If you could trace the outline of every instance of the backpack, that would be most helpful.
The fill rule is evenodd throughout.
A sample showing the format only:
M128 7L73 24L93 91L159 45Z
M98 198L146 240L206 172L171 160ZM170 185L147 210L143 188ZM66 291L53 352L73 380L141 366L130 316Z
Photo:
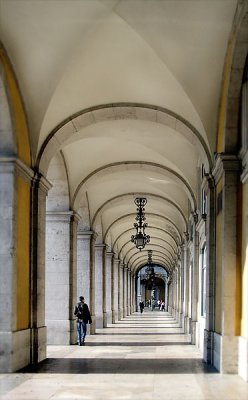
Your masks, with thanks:
M78 303L75 309L74 315L76 315L78 319L83 319L83 304L79 303Z

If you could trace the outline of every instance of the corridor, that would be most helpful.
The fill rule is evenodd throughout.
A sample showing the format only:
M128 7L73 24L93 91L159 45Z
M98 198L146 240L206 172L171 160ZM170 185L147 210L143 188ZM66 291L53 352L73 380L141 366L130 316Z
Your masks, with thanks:
M120 399L155 400L164 399L169 400L184 399L199 400L203 399L230 400L244 400L248 398L248 385L242 379L235 375L221 375L212 367L208 366L202 362L201 355L195 346L190 344L190 337L184 334L176 322L169 314L156 311L152 312L146 309L143 314L135 313L104 329L98 329L96 335L87 336L85 345L81 347L76 346L48 346L48 358L39 364L35 370L27 368L18 373L6 374L0 374L0 400L60 400L89 400Z

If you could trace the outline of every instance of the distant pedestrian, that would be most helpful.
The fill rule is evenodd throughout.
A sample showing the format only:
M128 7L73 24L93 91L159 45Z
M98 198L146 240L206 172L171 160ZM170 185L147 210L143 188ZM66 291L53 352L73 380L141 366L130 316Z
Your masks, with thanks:
M141 313L143 313L144 307L144 303L145 302L141 301L139 302L140 312Z
M161 311L165 311L165 303L166 302L162 301L161 306Z
M91 324L92 322L91 315L88 306L84 301L84 297L80 295L79 300L80 300L76 305L74 309L74 314L77 318L77 344L81 346L85 341L85 339L87 331L87 323Z

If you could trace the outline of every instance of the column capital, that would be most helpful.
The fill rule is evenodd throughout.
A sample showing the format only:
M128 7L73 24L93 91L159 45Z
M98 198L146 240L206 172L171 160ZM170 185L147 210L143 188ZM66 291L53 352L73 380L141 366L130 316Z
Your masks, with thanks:
M245 151L247 152L243 155L242 162L242 168L241 181L242 183L246 183L248 180L248 151Z
M90 240L94 233L94 231L85 231L79 230L77 233L78 240L79 239L86 239Z
M46 220L50 222L67 222L69 223L73 214L73 211L60 211L62 212L58 211L47 211L46 214Z
M213 171L213 176L215 180L216 185L217 184L224 174L226 172L239 172L241 169L241 164L240 160L236 155L224 153L217 153L215 164Z
M104 250L106 246L105 244L95 244L95 249L100 250Z
M40 189L46 196L48 192L52 187L53 186L41 173L37 172L36 172L33 177L31 182L33 187L39 189Z
M109 251L111 252L106 251L106 257L111 258L111 260L114 256L114 252Z
M0 157L0 172L7 173L15 173L20 176L29 183L31 182L34 176L34 171L22 161L19 158L15 157Z

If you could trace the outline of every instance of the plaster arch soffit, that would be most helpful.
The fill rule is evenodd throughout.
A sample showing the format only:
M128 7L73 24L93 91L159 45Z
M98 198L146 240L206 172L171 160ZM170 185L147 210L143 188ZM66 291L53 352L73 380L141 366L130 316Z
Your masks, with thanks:
M108 227L104 235L103 240L105 243L108 234L110 230L113 226L115 224L119 222L125 218L134 217L138 214L134 213L130 213L125 215L124 215L118 218L111 223ZM152 216L150 217L154 216L162 219L166 218L164 216L159 214L153 213L146 213L146 214L147 217ZM185 225L185 229L187 232L187 225L186 220L187 219L183 218ZM178 244L175 240L174 238L172 239ZM149 226L148 224L148 228L149 230Z
M133 270L134 275L137 275L142 268L147 265L145 262L144 264L140 264L142 265L135 267L137 268ZM165 271L168 275L170 274L170 270L165 265L161 263L156 263L156 266L158 266L164 269Z
M175 223L169 218L164 216L164 215L153 213L148 213L150 212L146 213L146 216L156 217L162 219L167 222L168 222L168 224L172 225L176 232L180 240L179 241L181 244L183 241L183 239L181 234ZM113 248L114 247L118 239L127 232L136 229L133 227L129 229L128 229L120 234L115 240L113 244ZM159 230L167 233L168 232L163 229L155 226L148 225L148 228L151 229L157 229ZM129 213L131 214L126 214L125 217L130 216L134 216L134 217L138 214L136 213ZM115 200L116 199L123 196L124 195L118 196L114 197ZM105 236L104 234L104 239L106 239L107 235L107 230ZM124 196L128 195L132 195L133 197L133 193L129 193ZM142 195L141 193L137 193L137 195ZM184 219L185 225L186 223L186 219ZM109 201L113 200L113 199L109 200ZM105 205L107 203L106 201ZM164 197L163 200L165 199ZM92 224L94 227L93 223Z
M172 261L172 262L176 260L176 254L174 257L173 255L168 249L160 245L154 244L150 246L152 250L154 250L159 253L165 254L166 251L168 253L170 258ZM130 257L128 261L127 258L128 254L132 251L135 251L135 248L131 248L133 249L129 249L127 253L125 255L123 260L128 263L130 261L131 257ZM160 250L156 250L157 248L162 249ZM148 248L149 245L145 246ZM161 251L163 250L164 252Z
M162 264L167 266L168 270L169 271L171 272L172 270L168 265L166 260L164 258L156 256L158 257L154 258L154 264L158 264L162 262L162 263L164 263ZM140 257L136 259L131 265L131 269L134 271L137 266L138 265L140 264L138 263L143 263L143 265L147 265L146 264L145 260L143 260L143 257Z
M178 114L168 109L161 107L147 104L137 103L120 102L120 103L103 104L85 109L78 112L65 119L50 132L42 144L38 155L36 164L38 169L46 175L49 164L52 158L55 154L71 136L77 133L82 129L90 125L107 120L129 119L146 120L162 124L173 128L191 142L195 143L207 170L212 168L213 163L208 146L199 131L190 123Z
M73 196L72 203L72 207L76 210L78 206L80 201L80 193L84 190L84 186L90 179L95 178L97 174L99 174L108 169L113 173L113 168L116 169L123 170L124 167L127 170L128 167L137 168L143 167L145 166L149 168L154 168L158 170L166 171L170 175L180 183L184 188L189 198L191 203L192 211L195 211L197 208L196 198L195 197L192 189L188 182L179 174L171 169L163 165L151 162L145 161L126 161L124 162L118 162L109 164L101 167L90 173L77 187Z
M167 249L170 253L172 258L177 256L177 254L175 250L170 243L165 240L163 240L166 244L168 247L169 245L173 252L173 253L171 252ZM153 227L149 227L153 229L161 230L167 234L167 231L164 230L160 228L155 227L151 226ZM153 244L149 244L146 246L150 246L154 247L155 246L161 247L163 246ZM130 229L128 230L124 232L126 233L134 230L132 229ZM125 258L132 249L130 249L126 254L124 258ZM116 242L114 246L113 244L113 251L115 251ZM125 244L130 243L130 239L128 243L127 241ZM124 234L124 233L120 235L120 236Z
M160 252L157 252L153 254L153 260L157 259L158 257L165 260L168 265L169 265L172 270L173 267L173 263L171 263L171 260L164 254ZM147 256L145 255L140 255L140 253L139 252L135 252L137 253L133 254L129 261L128 260L127 265L131 265L136 262L137 259L142 257L142 260L145 256L147 260ZM131 259L135 257L135 258L132 262ZM154 261L153 262L154 264Z
M130 240L126 242L121 248L118 253L118 257L120 258L121 254L123 251L124 247L126 247L129 243L130 245ZM161 241L162 242L167 244L168 242L162 238L160 237L154 237L153 235L152 239ZM127 255L127 252L123 258L123 262L124 261ZM153 245L151 244L146 245L152 247ZM135 247L131 249L129 250L135 249ZM177 255L175 252L175 256ZM173 260L174 260L173 256L172 259ZM172 247L171 244L170 246ZM173 250L175 251L174 248Z
M104 233L103 241L104 243L106 242L106 238L110 229L114 226L113 225L121 221L121 220L130 216L134 216L137 214L131 213L133 214L128 214L120 217L118 218L110 224L106 231L105 235ZM177 248L181 243L178 243L170 232L165 231L165 233L169 235L172 238L176 245ZM157 214L148 213L145 215L150 216L157 216L161 217L161 220L164 217ZM148 228L149 230L149 225ZM123 249L123 246L122 247Z

